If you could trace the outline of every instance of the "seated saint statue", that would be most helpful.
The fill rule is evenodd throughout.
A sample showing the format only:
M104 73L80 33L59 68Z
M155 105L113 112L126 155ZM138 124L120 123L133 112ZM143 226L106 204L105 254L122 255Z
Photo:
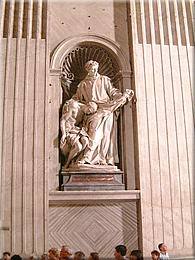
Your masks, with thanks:
M79 83L76 93L71 100L74 100L80 104L80 109L83 111L84 115L80 123L80 128L87 133L83 135L82 138L85 137L85 142L80 138L79 140L81 144L80 149L76 148L78 149L80 154L76 163L79 165L85 164L96 165L114 165L114 153L113 149L115 140L114 135L114 113L118 108L122 106L133 97L134 93L132 90L126 90L123 94L117 89L113 87L108 77L99 74L98 71L99 64L95 61L90 60L85 64L85 68L88 73L84 80ZM68 162L68 166L71 159L69 157Z

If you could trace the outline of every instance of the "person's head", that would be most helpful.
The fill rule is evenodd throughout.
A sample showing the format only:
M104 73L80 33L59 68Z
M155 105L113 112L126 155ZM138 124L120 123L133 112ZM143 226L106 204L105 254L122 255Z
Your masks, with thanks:
M132 251L131 251L129 259L132 260L143 260L143 255L141 250L134 250Z
M52 248L50 249L49 249L48 253L48 257L50 260L54 260L59 258L59 252L57 248Z
M33 256L35 255L31 255L28 259L28 260L32 260L37 259Z
M99 260L99 256L97 252L91 252L89 257L88 260Z
M3 252L3 260L10 260L11 259L11 255L10 252Z
M62 114L69 114L71 117L76 118L77 115L80 107L79 104L79 102L73 99L69 99L71 100L66 101L64 105L62 110Z
M48 254L45 253L41 255L41 260L48 260Z
M69 247L67 246L62 246L60 252L60 259L68 259L72 254L72 253Z
M160 251L160 252L165 253L167 252L167 248L166 244L162 243L161 242L158 246L158 247Z
M85 258L85 254L81 251L77 251L76 253L75 251L74 258L72 259L77 260L84 260Z
M99 67L99 63L95 61L92 60L88 61L85 65L85 69L88 73L90 75L95 75L97 72Z
M83 109L86 114L92 114L96 112L98 107L96 103L94 102L90 102L83 108L85 109Z
M114 253L115 259L120 259L126 255L127 250L125 245L119 245L115 247L115 252Z
M22 257L19 255L13 255L11 258L11 260L22 260Z
M153 250L151 253L152 260L159 260L160 258L160 254L157 250Z
M71 256L72 254L70 248L64 245L61 247L60 254L60 258L63 259L64 258L65 259Z

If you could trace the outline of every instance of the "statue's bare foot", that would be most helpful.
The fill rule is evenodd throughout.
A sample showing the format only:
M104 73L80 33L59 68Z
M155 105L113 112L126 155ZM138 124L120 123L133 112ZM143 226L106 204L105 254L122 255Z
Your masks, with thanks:
M80 164L91 164L89 160L86 158L84 158L80 160L77 162Z
M112 159L108 159L107 162L108 165L113 166L114 166L114 160Z
M101 165L107 165L106 161L104 160L100 160L99 163Z

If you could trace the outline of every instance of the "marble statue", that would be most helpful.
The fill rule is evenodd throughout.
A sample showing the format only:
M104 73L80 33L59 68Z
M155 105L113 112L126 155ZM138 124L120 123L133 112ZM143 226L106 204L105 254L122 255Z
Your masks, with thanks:
M99 64L95 61L90 60L85 64L85 68L88 73L84 79L78 86L76 93L72 98L72 99L65 103L65 108L61 120L61 129L62 133L61 144L61 148L64 154L68 155L66 165L67 168L70 164L76 164L78 167L84 165L114 165L114 147L113 143L116 141L114 135L114 112L119 108L132 99L134 92L128 89L122 94L119 90L113 87L108 77L99 74L98 71Z
M62 134L61 140L60 143L60 147L63 153L67 158L66 165L65 163L65 168L68 168L69 165L72 161L81 151L85 149L89 142L88 134L87 133L84 128L79 128L81 127L76 126L77 119L79 112L80 106L79 102L76 101L72 99L69 99L64 105L62 111L62 116L60 122L60 126Z

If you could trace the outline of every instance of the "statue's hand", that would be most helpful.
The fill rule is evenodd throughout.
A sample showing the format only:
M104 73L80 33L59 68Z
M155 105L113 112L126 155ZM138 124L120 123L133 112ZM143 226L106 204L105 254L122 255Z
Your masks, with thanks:
M113 99L116 100L122 97L124 95L120 92L118 92L113 95Z
M126 89L124 95L128 100L129 102L131 100L134 95L134 91L129 89Z

